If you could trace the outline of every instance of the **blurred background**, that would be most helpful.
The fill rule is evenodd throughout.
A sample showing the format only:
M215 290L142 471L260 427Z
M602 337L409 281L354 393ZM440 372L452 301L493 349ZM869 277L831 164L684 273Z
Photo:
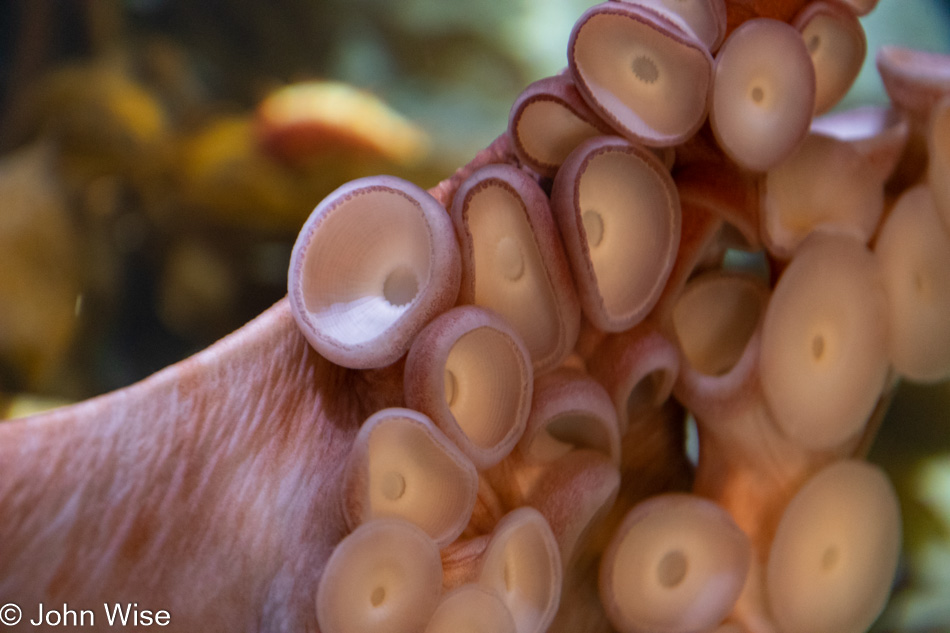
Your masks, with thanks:
M509 105L527 84L566 66L564 50L573 21L593 0L201 0L5 0L0 3L0 419L82 399L127 385L199 350L253 318L285 294L287 261L298 229L317 202L334 187L359 176L391 172L427 188L445 178L506 129ZM877 631L950 632L950 392L946 386L902 386L871 457L889 471L903 501L908 548L895 596ZM861 76L840 108L887 101L873 65L873 51L887 43L950 52L950 3L938 0L882 0L864 20L870 52Z

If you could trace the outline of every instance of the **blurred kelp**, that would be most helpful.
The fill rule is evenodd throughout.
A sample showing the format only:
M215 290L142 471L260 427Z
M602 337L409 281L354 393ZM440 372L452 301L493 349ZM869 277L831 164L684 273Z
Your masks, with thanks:
M537 74L516 38L498 25L515 22L524 9L517 3L404 3L279 0L274 2L161 0L62 2L25 0L1 6L6 37L0 53L0 150L5 156L0 181L4 245L4 266L0 267L0 393L35 392L80 399L130 383L205 346L247 321L285 294L287 260L295 234L317 200L342 183L364 175L389 172L430 187L498 133L512 95Z
M67 199L52 172L52 150L47 144L35 144L0 158L0 251L3 263L0 274L0 377L14 386L40 384L52 379L67 357L75 332L75 301L80 292L80 277L76 265L80 252L80 243L67 208Z

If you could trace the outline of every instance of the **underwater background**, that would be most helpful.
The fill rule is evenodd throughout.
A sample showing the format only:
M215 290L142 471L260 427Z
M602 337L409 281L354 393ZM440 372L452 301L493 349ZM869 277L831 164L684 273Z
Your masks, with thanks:
M428 188L449 175L506 129L509 106L527 84L566 66L565 45L574 19L594 1L568 0L274 0L270 2L226 0L8 0L0 4L0 418L13 417L120 388L201 349L247 322L286 294L286 271L293 240L315 204L337 185L363 175L392 172ZM950 386L901 386L870 458L887 469L900 494L905 524L905 555L892 602L875 631L950 632ZM864 19L869 52L862 75L838 109L887 102L874 67L874 50L887 43L950 53L950 3L936 0L884 0ZM287 146L272 130L276 99L286 99L314 114L319 130L303 146Z

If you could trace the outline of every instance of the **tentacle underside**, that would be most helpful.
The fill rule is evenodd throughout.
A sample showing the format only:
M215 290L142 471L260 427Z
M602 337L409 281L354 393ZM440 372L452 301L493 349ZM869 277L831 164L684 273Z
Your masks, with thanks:
M318 205L293 249L288 298L205 351L126 389L31 418L0 424L0 599L24 608L23 631L39 609L95 610L95 627L109 629L103 602L167 611L174 631L363 632L369 622L392 633L430 633L462 624L528 633L626 631L777 633L865 631L879 614L894 574L901 527L892 487L877 469L861 462L899 379L950 377L950 338L920 334L919 322L946 323L950 308L950 271L892 247L904 206L927 216L939 262L948 258L949 199L934 173L948 165L943 121L950 97L915 115L906 104L948 89L910 71L900 50L878 59L884 75L900 79L891 118L916 120L914 143L929 149L930 174L895 204L904 181L878 164L894 165L908 140L875 123L852 139L828 121L813 127L819 43L795 28L809 0L631 0L598 4L583 14L570 37L567 71L529 87L513 108L509 131L429 192L392 177L364 178L343 186ZM779 36L795 45L798 82L740 50L762 51ZM873 8L876 0L814 0L812 9L853 21ZM906 334L908 351L931 350L919 372L894 362L897 331ZM462 474L456 487L419 485L435 471L404 464L447 464ZM872 211L848 215L839 203L848 182L874 202ZM699 436L698 460L686 458L687 411ZM791 104L792 132L777 131L778 103ZM852 540L842 527L881 523ZM898 287L914 310L894 308ZM423 530L444 523L452 528L436 538ZM706 32L687 19L704 12ZM814 613L794 606L825 601ZM421 505L418 490L437 491Z
M328 555L345 530L336 499L337 479L352 438L368 411L400 403L401 381L383 373L359 377L320 358L299 334L284 299L248 325L205 351L128 388L92 400L28 419L0 425L0 596L23 605L70 603L74 609L98 607L102 602L133 602L172 613L174 630L316 630L312 604L315 584Z

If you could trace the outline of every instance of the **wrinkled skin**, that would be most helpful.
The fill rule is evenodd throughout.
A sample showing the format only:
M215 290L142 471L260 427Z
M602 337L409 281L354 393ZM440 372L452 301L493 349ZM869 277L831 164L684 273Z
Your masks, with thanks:
M0 424L0 597L23 605L25 617L39 602L100 610L101 602L130 601L171 612L174 631L316 631L314 597L322 566L345 529L336 496L340 466L361 421L374 410L400 403L402 390L400 370L357 373L334 366L314 353L299 333L284 300L243 329L200 354L171 367L130 388L37 418Z
M362 420L381 408L404 405L402 363L380 370L358 372L336 366L314 353L298 330L284 299L254 321L207 350L126 389L44 415L0 424L0 597L24 608L23 631L39 603L95 611L97 627L106 628L100 604L137 601L141 608L170 611L174 631L317 631L315 599L321 572L333 548L346 534L339 495L343 461ZM663 489L685 485L685 460L667 461L660 455L675 455L683 437L662 432L664 417L675 418L680 409L656 412L657 423L628 434L633 464L625 470L622 495L627 499L602 529L608 530L635 501ZM506 509L479 506L459 544L446 550L446 582L452 585L471 580L487 534ZM561 600L569 617L564 630L603 630L604 622L596 603L596 559L583 552L570 580L577 588ZM547 481L548 494L577 495L578 480L555 476ZM510 494L506 505L521 505L515 485L480 495L481 503ZM517 480L519 463L500 466ZM608 535L592 539L601 547Z
M285 298L246 326L206 350L125 389L49 413L0 424L0 598L23 607L23 621L11 630L43 630L28 625L38 606L94 610L97 628L107 629L101 604L136 602L143 609L169 611L174 631L318 631L315 598L323 567L336 545L347 533L340 494L344 461L362 421L385 407L404 406L402 360L382 370L356 371L336 366L317 354L301 335ZM688 486L688 466L682 452L682 409L670 403L627 434L629 463L622 468L621 502L591 540L594 549L602 549L611 528L635 502L658 491ZM515 456L484 475L477 506L463 537L443 552L445 587L473 580L488 534L504 513L531 500L524 497L525 483L538 476ZM597 556L594 550L581 552L567 581L575 589L565 590L557 630L608 631L596 593ZM556 501L585 495L585 477L575 478L546 470L541 497L556 500L545 515L553 522L572 520ZM461 181L483 164L511 160L510 148L504 135L452 177L430 190L440 202L449 201Z
M315 597L324 563L346 531L340 510L339 479L346 454L362 420L379 409L403 404L401 362L382 370L357 372L334 366L311 349L297 329L285 299L237 332L207 350L124 390L33 418L0 424L0 603L16 602L24 609L24 619L16 630L39 630L26 624L40 602L54 609L67 601L72 609L95 609L98 628L106 628L101 603L137 602L141 608L170 611L175 631L317 631ZM805 4L805 0L734 0L729 3L729 28L756 14L788 20ZM460 179L480 164L498 157L499 148L493 146L455 177L432 190L439 200L448 200ZM595 600L594 596L566 589L564 601ZM584 627L593 631L604 623L596 617ZM678 471L658 478L678 478Z

